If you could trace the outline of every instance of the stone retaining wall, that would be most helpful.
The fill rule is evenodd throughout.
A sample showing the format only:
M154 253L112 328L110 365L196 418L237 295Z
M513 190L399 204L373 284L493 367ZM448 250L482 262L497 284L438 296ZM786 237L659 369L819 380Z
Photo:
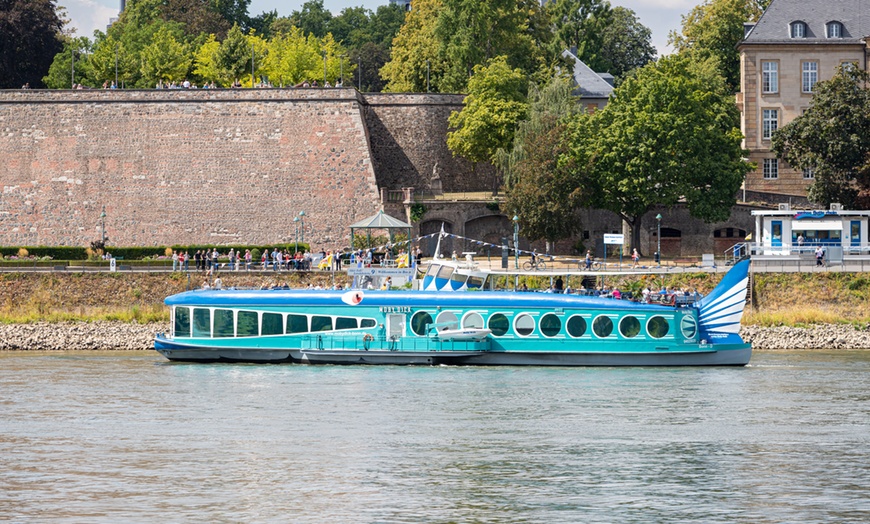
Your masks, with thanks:
M169 324L130 324L118 322L100 322L80 323L44 323L0 325L0 351L35 350L148 350L153 348L155 333L168 331ZM755 350L846 349L861 350L870 349L870 329L859 330L849 325L822 325L808 328L788 328L784 327L766 328L744 325L741 334L746 341L751 342Z

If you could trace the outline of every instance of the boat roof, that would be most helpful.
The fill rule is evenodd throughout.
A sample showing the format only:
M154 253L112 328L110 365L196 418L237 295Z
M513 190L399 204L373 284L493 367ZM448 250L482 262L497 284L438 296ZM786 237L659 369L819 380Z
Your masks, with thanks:
M343 298L350 294L362 294L360 305L378 307L403 307L426 308L447 307L470 308L571 308L613 310L651 310L672 309L671 307L598 297L532 292L493 292L387 291L372 290L368 291L314 290L196 290L168 296L164 303L169 306L233 307L294 306L329 307L349 305Z

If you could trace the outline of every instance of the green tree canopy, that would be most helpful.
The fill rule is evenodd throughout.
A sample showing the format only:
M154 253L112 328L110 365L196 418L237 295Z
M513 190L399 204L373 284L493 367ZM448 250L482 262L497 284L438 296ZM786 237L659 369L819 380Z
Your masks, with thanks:
M525 117L527 109L526 99L527 79L521 70L509 67L506 56L499 56L492 59L484 66L475 66L473 75L469 81L468 89L469 93L465 100L464 108L460 111L451 113L448 122L453 131L448 132L447 143L454 155L461 156L475 162L494 162L498 149L507 149L512 142L514 131L519 121Z
M695 66L689 58L677 55L666 57L639 70L615 90L608 106L592 115L579 115L570 122L570 151L562 161L591 168L582 172L579 184L590 191L588 205L614 212L632 227L632 246L639 246L640 222L643 215L655 206L671 207L683 201L693 217L709 221L727 220L741 183L752 166L743 159L737 110L721 78L707 73L707 69Z
M549 58L552 63L561 62L561 54L565 49L576 50L576 56L595 71L606 71L608 64L602 55L602 43L605 29L610 23L611 11L610 4L605 0L557 0L547 4L546 9L552 25L553 31L552 38L549 45Z
M44 86L43 79L48 73L55 56L63 50L62 30L64 23L53 0L5 0L0 9L0 88L21 88L25 83L35 88Z
M566 153L563 140L566 130L565 121L578 110L577 100L572 95L572 86L566 79L554 78L540 90L534 85L530 86L528 118L518 124L510 152L501 151L496 162L505 174L506 196L503 208L509 215L517 215L523 235L531 240L545 239L550 243L569 237L578 231L581 225L577 211L583 199L583 187L577 183L577 169L571 164L559 164L558 160Z
M166 24L161 26L156 33L152 42L141 51L141 71L144 81L153 84L159 82L168 82L180 79L186 78L191 66L191 57L187 45L177 39L181 30L173 32L170 25Z
M698 62L713 56L718 62L720 72L732 92L739 89L740 81L740 57L736 45L744 39L744 23L757 20L768 2L756 0L706 0L682 17L682 32L670 31L668 42L677 52L693 54Z
M427 68L430 76L429 89L435 92L441 92L440 78L447 66L438 55L439 41L435 33L438 15L442 7L442 0L415 0L414 9L408 13L402 26L393 40L390 59L381 69L380 74L386 83L385 90L393 92L427 92Z
M596 71L605 71L611 73L619 83L629 72L642 67L656 58L656 51L651 42L651 30L640 23L633 10L622 7L615 7L610 11L609 22L602 28L601 37L601 45L599 54L603 68Z
M837 74L830 80L817 83L810 107L801 115L774 133L772 144L773 150L778 156L797 168L814 170L814 181L809 190L809 200L826 206L832 202L839 202L850 208L870 209L870 92L867 87L870 79L867 72L853 66L840 68Z
M50 67L47 75L43 78L43 82L46 87L52 89L69 89L74 84L90 85L92 74L90 62L87 58L92 49L89 39L85 37L65 38L62 51L56 55ZM75 75L73 80L73 64Z

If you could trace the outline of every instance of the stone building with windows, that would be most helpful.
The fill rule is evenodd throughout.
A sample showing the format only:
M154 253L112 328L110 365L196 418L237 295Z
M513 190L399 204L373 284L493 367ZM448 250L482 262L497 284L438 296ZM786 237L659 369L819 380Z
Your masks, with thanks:
M745 187L748 192L805 198L808 186L813 182L813 170L795 170L771 152L771 138L774 132L800 115L810 106L815 84L833 77L838 67L848 63L867 70L870 59L870 0L774 0L756 23L745 23L745 37L738 47L741 58L741 88L737 96L745 147L750 152L749 159L757 164L757 169L746 176Z

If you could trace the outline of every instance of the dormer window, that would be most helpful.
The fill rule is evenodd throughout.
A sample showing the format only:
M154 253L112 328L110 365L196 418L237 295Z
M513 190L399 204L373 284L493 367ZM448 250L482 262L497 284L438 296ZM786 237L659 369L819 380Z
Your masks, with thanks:
M843 26L840 22L832 21L827 24L827 38L842 38L843 34Z
M805 23L801 21L796 21L791 23L790 27L791 37L794 38L805 38L807 34L807 27Z

